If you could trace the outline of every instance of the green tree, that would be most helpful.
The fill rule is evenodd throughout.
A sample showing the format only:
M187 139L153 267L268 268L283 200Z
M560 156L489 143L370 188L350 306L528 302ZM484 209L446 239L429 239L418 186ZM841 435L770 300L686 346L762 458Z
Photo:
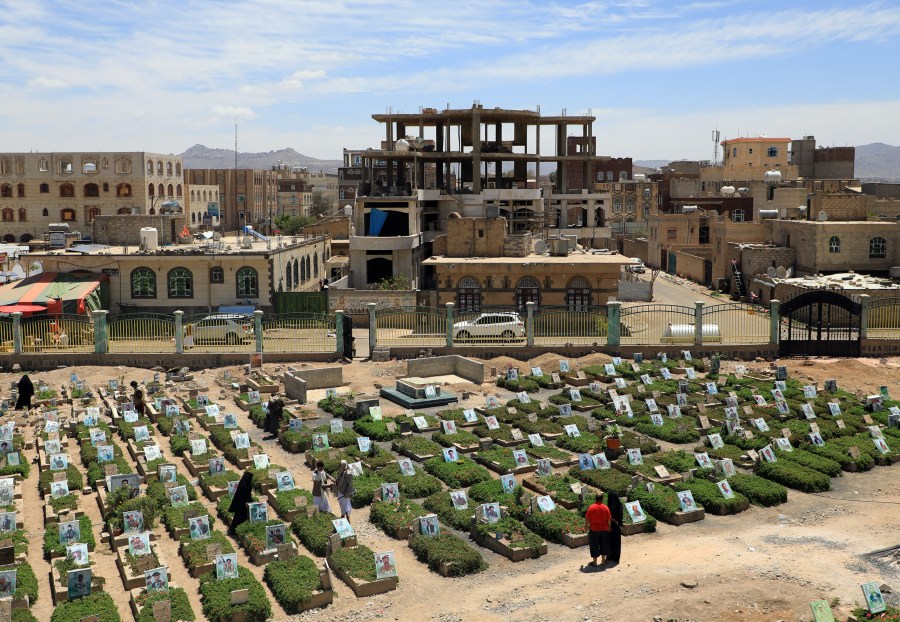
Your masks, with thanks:
M334 202L333 198L321 190L314 190L312 193L312 204L310 208L311 215L318 217L330 214L333 210L334 206Z
M410 290L410 285L408 277L404 275L398 275L390 278L380 280L377 284L377 288L381 290Z
M294 235L299 233L302 228L313 223L318 219L307 216L299 216L288 214L282 214L275 217L275 228L280 231L282 235Z

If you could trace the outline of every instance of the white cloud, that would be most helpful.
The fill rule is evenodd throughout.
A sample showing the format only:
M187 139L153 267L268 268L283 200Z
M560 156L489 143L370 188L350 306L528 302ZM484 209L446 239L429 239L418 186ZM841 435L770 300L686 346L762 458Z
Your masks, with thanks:
M40 89L62 89L69 88L70 84L64 80L57 78L52 78L45 76L39 76L28 81L27 86Z
M256 113L251 109L247 107L235 106L215 105L210 111L211 114L222 117L252 119L256 118Z

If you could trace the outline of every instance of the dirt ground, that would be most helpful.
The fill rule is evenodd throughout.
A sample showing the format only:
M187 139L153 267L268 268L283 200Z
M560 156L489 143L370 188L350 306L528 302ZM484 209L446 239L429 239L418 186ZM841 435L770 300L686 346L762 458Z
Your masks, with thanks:
M819 599L836 600L835 612L846 616L853 604L861 602L860 582L879 581L900 592L900 554L890 563L878 562L865 554L900 544L897 521L900 492L900 465L860 474L846 473L833 481L833 491L816 496L790 490L788 503L774 508L754 508L733 517L708 516L702 521L676 528L659 522L657 533L624 538L621 564L589 572L587 550L551 545L548 555L516 564L480 548L490 566L484 574L449 580L428 571L400 541L392 540L368 522L368 509L356 510L350 518L362 542L374 550L394 550L401 580L397 591L367 599L356 599L348 588L335 578L338 599L326 609L288 617L272 599L275 620L361 621L365 620L510 621L652 621L657 615L664 620L715 622L812 620L808 602ZM804 377L820 383L834 377L840 387L868 394L887 384L892 394L900 392L900 359L878 360L815 359L786 361L792 377ZM40 600L32 609L40 621L50 618L49 563L42 558L41 502L36 491L36 467L23 487L31 546L29 558L40 582ZM344 367L345 382L355 393L375 393L376 383L389 386L407 370L404 362L376 363L357 361ZM30 375L57 388L74 372L94 386L104 385L109 378L124 376L125 382L150 379L151 371L130 368L80 367ZM158 546L169 563L173 583L186 588L199 618L201 609L194 579L190 578L177 553L177 544L158 526ZM311 488L309 469L301 465L301 456L284 452L276 443L262 440L263 433L241 414L241 425L268 450L272 462L289 466L302 487ZM128 601L108 546L99 544L94 559L125 619L130 619ZM449 388L473 393L466 405L483 405L484 393L509 395L491 382L482 386L462 382ZM222 369L195 373L210 385L209 397L223 401L214 381ZM101 520L94 495L82 498L82 507L99 527ZM573 367L608 361L610 356L595 354L572 362ZM1 373L0 394L8 396L9 382L20 374ZM501 358L484 362L487 368L526 363ZM549 368L559 357L545 354L531 362ZM239 548L239 560L261 578L263 569L250 565ZM401 413L400 407L384 402L385 415ZM70 461L79 464L77 449L69 448ZM266 365L266 371L275 374L285 366ZM768 367L768 363L747 363L748 368ZM240 368L231 367L232 374L240 378ZM723 362L723 369L731 369L735 363ZM885 596L896 604L896 593ZM169 455L165 439L159 445ZM295 367L322 365L296 363Z

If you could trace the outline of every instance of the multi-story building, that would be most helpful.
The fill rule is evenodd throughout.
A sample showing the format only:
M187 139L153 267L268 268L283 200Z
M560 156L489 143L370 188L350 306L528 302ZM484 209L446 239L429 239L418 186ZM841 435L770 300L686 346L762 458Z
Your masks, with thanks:
M278 194L277 201L278 207L276 213L278 215L287 214L293 216L308 216L312 205L312 190L303 179L296 178L293 174L289 177L281 177L277 180Z
M0 153L0 217L4 242L27 242L45 235L50 223L68 223L71 230L89 230L91 221L99 215L130 214L154 214L165 208L177 211L184 200L184 185L181 157L140 152L50 152L46 153Z
M238 230L247 224L264 231L269 231L269 222L278 212L278 170L237 169L185 169L184 178L186 184L206 186L213 185L218 186L221 225L226 230Z
M542 116L540 111L488 109L476 104L469 109L426 109L414 114L377 114L372 117L386 128L381 150L347 151L349 169L361 168L350 242L351 277L354 287L360 288L400 275L407 277L412 287L417 287L421 278L433 279L432 270L421 271L422 260L432 254L432 241L444 229L450 215L504 217L509 234L532 232L538 237L549 238L552 230L580 229L568 233L580 238L606 237L608 229L596 226L597 203L607 196L594 193L595 173L592 133L593 116ZM537 186L543 164L545 172L556 169L554 185L545 191ZM541 148L542 128L556 129L550 147ZM581 168L580 182L569 182L569 171ZM568 220L587 209L589 221ZM579 133L584 141L569 141L569 133Z
M186 185L185 197L186 201L185 212L187 220L192 228L211 229L220 227L220 204L219 189L217 185L198 185Z

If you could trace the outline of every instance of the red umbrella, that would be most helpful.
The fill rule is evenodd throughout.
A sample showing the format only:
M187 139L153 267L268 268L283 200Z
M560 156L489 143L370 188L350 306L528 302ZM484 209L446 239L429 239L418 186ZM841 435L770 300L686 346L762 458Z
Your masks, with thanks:
M44 306L28 304L17 304L13 305L0 306L0 313L5 313L10 314L16 312L20 312L27 315L35 313L44 312L47 310Z

